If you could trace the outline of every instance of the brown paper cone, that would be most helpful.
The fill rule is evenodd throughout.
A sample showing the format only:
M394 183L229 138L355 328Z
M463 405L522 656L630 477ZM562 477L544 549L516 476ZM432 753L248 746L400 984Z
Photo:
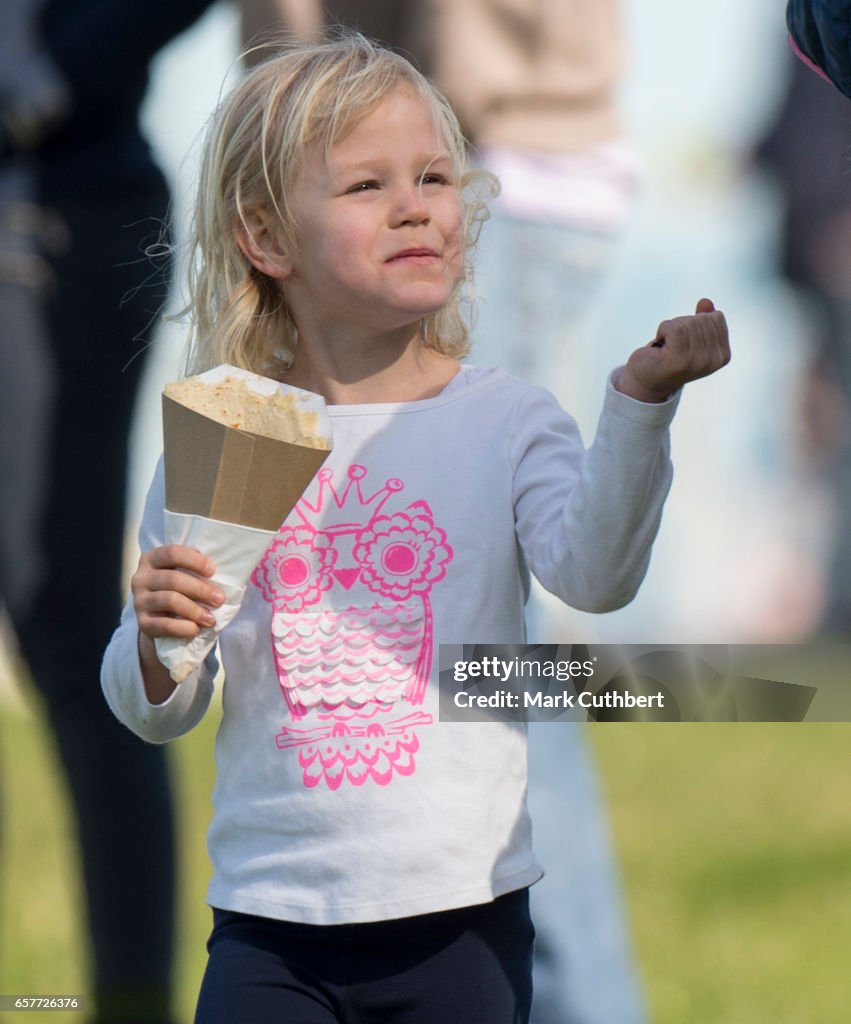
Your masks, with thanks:
M172 511L199 515L216 520L275 531L286 518L328 455L329 451L289 443L227 427L182 405L163 395L163 415L166 507Z

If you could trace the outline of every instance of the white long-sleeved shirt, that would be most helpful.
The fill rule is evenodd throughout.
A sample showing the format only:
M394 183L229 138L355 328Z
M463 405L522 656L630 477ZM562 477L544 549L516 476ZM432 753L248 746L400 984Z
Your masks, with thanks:
M525 726L514 722L452 723L437 721L437 643L523 643L528 567L548 589L579 609L604 612L631 601L645 573L671 478L667 431L677 399L656 406L638 403L609 387L594 444L585 453L575 424L548 392L497 371L423 402L330 407L335 449L257 566L240 613L221 635L220 654L225 670L222 722L216 740L217 779L208 841L215 872L207 897L212 906L281 919L320 924L388 919L481 903L539 879L525 804L526 773ZM148 741L163 742L190 730L206 712L213 690L210 664L182 683L162 706L147 703L138 661L136 620L129 601L104 659L102 686L118 719ZM139 539L144 550L162 543L163 480L160 466L148 497Z

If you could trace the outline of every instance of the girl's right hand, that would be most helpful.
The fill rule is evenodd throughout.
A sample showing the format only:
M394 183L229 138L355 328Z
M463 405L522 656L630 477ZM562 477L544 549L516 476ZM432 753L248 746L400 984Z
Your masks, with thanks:
M206 581L215 573L215 567L209 559L197 550L178 544L169 544L143 552L131 581L134 606L140 632L150 638L164 637L193 638L204 628L216 624L210 609L219 606L224 600L224 594L214 585Z

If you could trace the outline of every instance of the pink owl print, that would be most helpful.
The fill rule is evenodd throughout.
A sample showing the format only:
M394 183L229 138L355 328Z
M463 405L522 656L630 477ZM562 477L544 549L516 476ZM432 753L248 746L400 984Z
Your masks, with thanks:
M415 709L423 702L431 665L433 636L430 591L443 578L453 555L443 530L435 526L431 510L424 500L405 505L398 499L405 485L394 477L368 497L365 491L366 468L352 465L343 488L334 487L334 471L326 467L317 474L315 501L303 497L268 549L252 579L272 608L272 649L278 677L293 724L285 725L276 738L279 749L297 749L305 787L323 784L336 791L345 781L358 786L370 780L381 785L414 772L418 741L415 728L433 723L431 716Z

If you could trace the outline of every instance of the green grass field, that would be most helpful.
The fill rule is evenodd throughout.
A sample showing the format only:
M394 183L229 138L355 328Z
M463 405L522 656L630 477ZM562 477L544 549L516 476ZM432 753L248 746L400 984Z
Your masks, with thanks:
M604 725L591 730L611 808L638 955L655 1024L846 1024L851 1003L848 963L851 933L851 725L718 725ZM0 697L0 762L2 766L2 905L0 909L0 993L85 992L85 948L78 920L79 903L75 845L50 742L31 703ZM209 920L203 897L210 871L204 841L212 776L213 714L198 730L172 745L181 815L181 913L177 970L179 1018L189 1024L202 968ZM56 1024L56 1013L7 1014L29 1024Z
M603 773L624 874L636 944L655 1023L666 1024L838 1024L849 1019L851 917L851 724L705 725L610 725L595 727L593 735Z
M79 918L80 899L76 847L64 787L49 734L45 731L35 700L4 702L0 693L0 757L2 804L0 861L0 993L86 993L86 938ZM209 930L210 913L203 899L211 872L205 842L213 779L212 750L217 717L213 710L192 734L170 745L179 819L179 868L180 890L176 975L178 1020L190 1023L206 957L204 946ZM86 1015L26 1012L0 1018L34 1024L57 1024L57 1019L82 1022Z

